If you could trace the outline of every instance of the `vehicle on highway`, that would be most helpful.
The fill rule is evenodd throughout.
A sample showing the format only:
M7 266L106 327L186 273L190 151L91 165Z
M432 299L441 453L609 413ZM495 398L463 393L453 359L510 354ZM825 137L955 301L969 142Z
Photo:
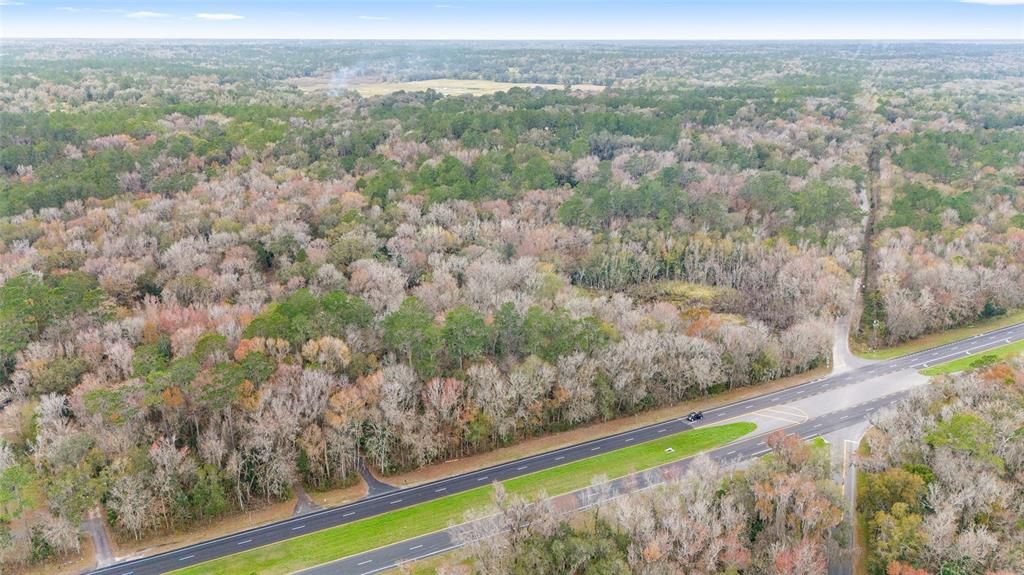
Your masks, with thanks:
M685 419L689 422L694 422L703 419L703 413L699 411L695 411L688 414Z

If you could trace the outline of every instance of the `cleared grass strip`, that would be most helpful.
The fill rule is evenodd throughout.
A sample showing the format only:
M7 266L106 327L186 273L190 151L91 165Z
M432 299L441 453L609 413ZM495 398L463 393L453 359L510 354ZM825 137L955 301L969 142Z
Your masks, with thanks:
M1024 340L1016 342L957 359L921 370L922 375L932 376L957 372L987 365L1008 357L1024 352Z
M175 571L177 575L247 575L255 573L270 575L284 574L362 552L448 527L452 523L461 522L466 510L490 506L493 486L487 485L475 489L274 544L221 558ZM604 475L610 479L687 457L733 441L756 429L756 425L747 421L688 431L592 457L504 482L508 490L526 496L534 495L542 491L555 495L588 486L593 476Z
M551 496L587 487L594 476L604 475L611 479L681 459L730 442L757 429L754 423L740 422L720 426L703 428L676 434L557 467L505 481L504 484L508 492L528 496L544 491Z

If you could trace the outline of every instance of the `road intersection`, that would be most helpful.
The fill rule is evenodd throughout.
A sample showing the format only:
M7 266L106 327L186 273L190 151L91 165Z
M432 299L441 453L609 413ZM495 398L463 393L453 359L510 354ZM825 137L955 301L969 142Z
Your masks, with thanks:
M701 426L720 424L729 421L752 421L758 424L758 434L708 452L712 458L726 462L756 457L768 451L764 435L779 428L811 439L867 420L872 413L893 403L927 381L917 370L1024 339L1024 324L1018 324L902 357L870 363L786 389L706 410ZM166 572L433 500L496 481L502 481L694 428L681 417L419 485L379 493L346 505L328 508L163 553L92 570L91 575L152 575ZM455 544L446 530L376 549L307 570L302 573L321 575L331 574L362 575L387 569L401 562L423 558L451 548ZM620 491L634 489L653 478L664 477L665 468L688 466L687 459L613 481L613 488Z

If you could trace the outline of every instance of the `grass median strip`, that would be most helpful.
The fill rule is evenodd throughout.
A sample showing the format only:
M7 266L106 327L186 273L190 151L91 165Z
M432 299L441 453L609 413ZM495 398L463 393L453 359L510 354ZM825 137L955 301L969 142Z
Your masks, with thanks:
M757 426L753 423L741 422L683 432L644 443L505 481L504 484L508 492L528 496L544 491L551 496L587 487L594 476L605 475L611 479L678 460L732 441L753 431Z
M1019 341L947 362L921 370L922 375L932 376L947 374L988 365L1011 356L1024 352L1024 340Z
M214 575L283 574L359 553L441 529L461 521L466 510L489 506L493 487L488 485L475 489L373 517L174 571L178 575ZM506 481L508 491L527 496L543 491L552 496L588 486L593 475L605 475L610 479L680 459L733 441L753 431L756 427L754 423L740 422L683 432Z

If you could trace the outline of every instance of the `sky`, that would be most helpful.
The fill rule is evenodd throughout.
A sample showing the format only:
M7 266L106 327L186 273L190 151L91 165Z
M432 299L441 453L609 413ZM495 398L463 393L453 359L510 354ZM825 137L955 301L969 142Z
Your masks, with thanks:
M0 0L0 38L160 38L245 39L254 38L319 39L466 39L735 40L854 39L865 40L908 40L923 39L1024 41L1024 0L591 0L393 0L357 1L297 0L288 1L246 0Z

